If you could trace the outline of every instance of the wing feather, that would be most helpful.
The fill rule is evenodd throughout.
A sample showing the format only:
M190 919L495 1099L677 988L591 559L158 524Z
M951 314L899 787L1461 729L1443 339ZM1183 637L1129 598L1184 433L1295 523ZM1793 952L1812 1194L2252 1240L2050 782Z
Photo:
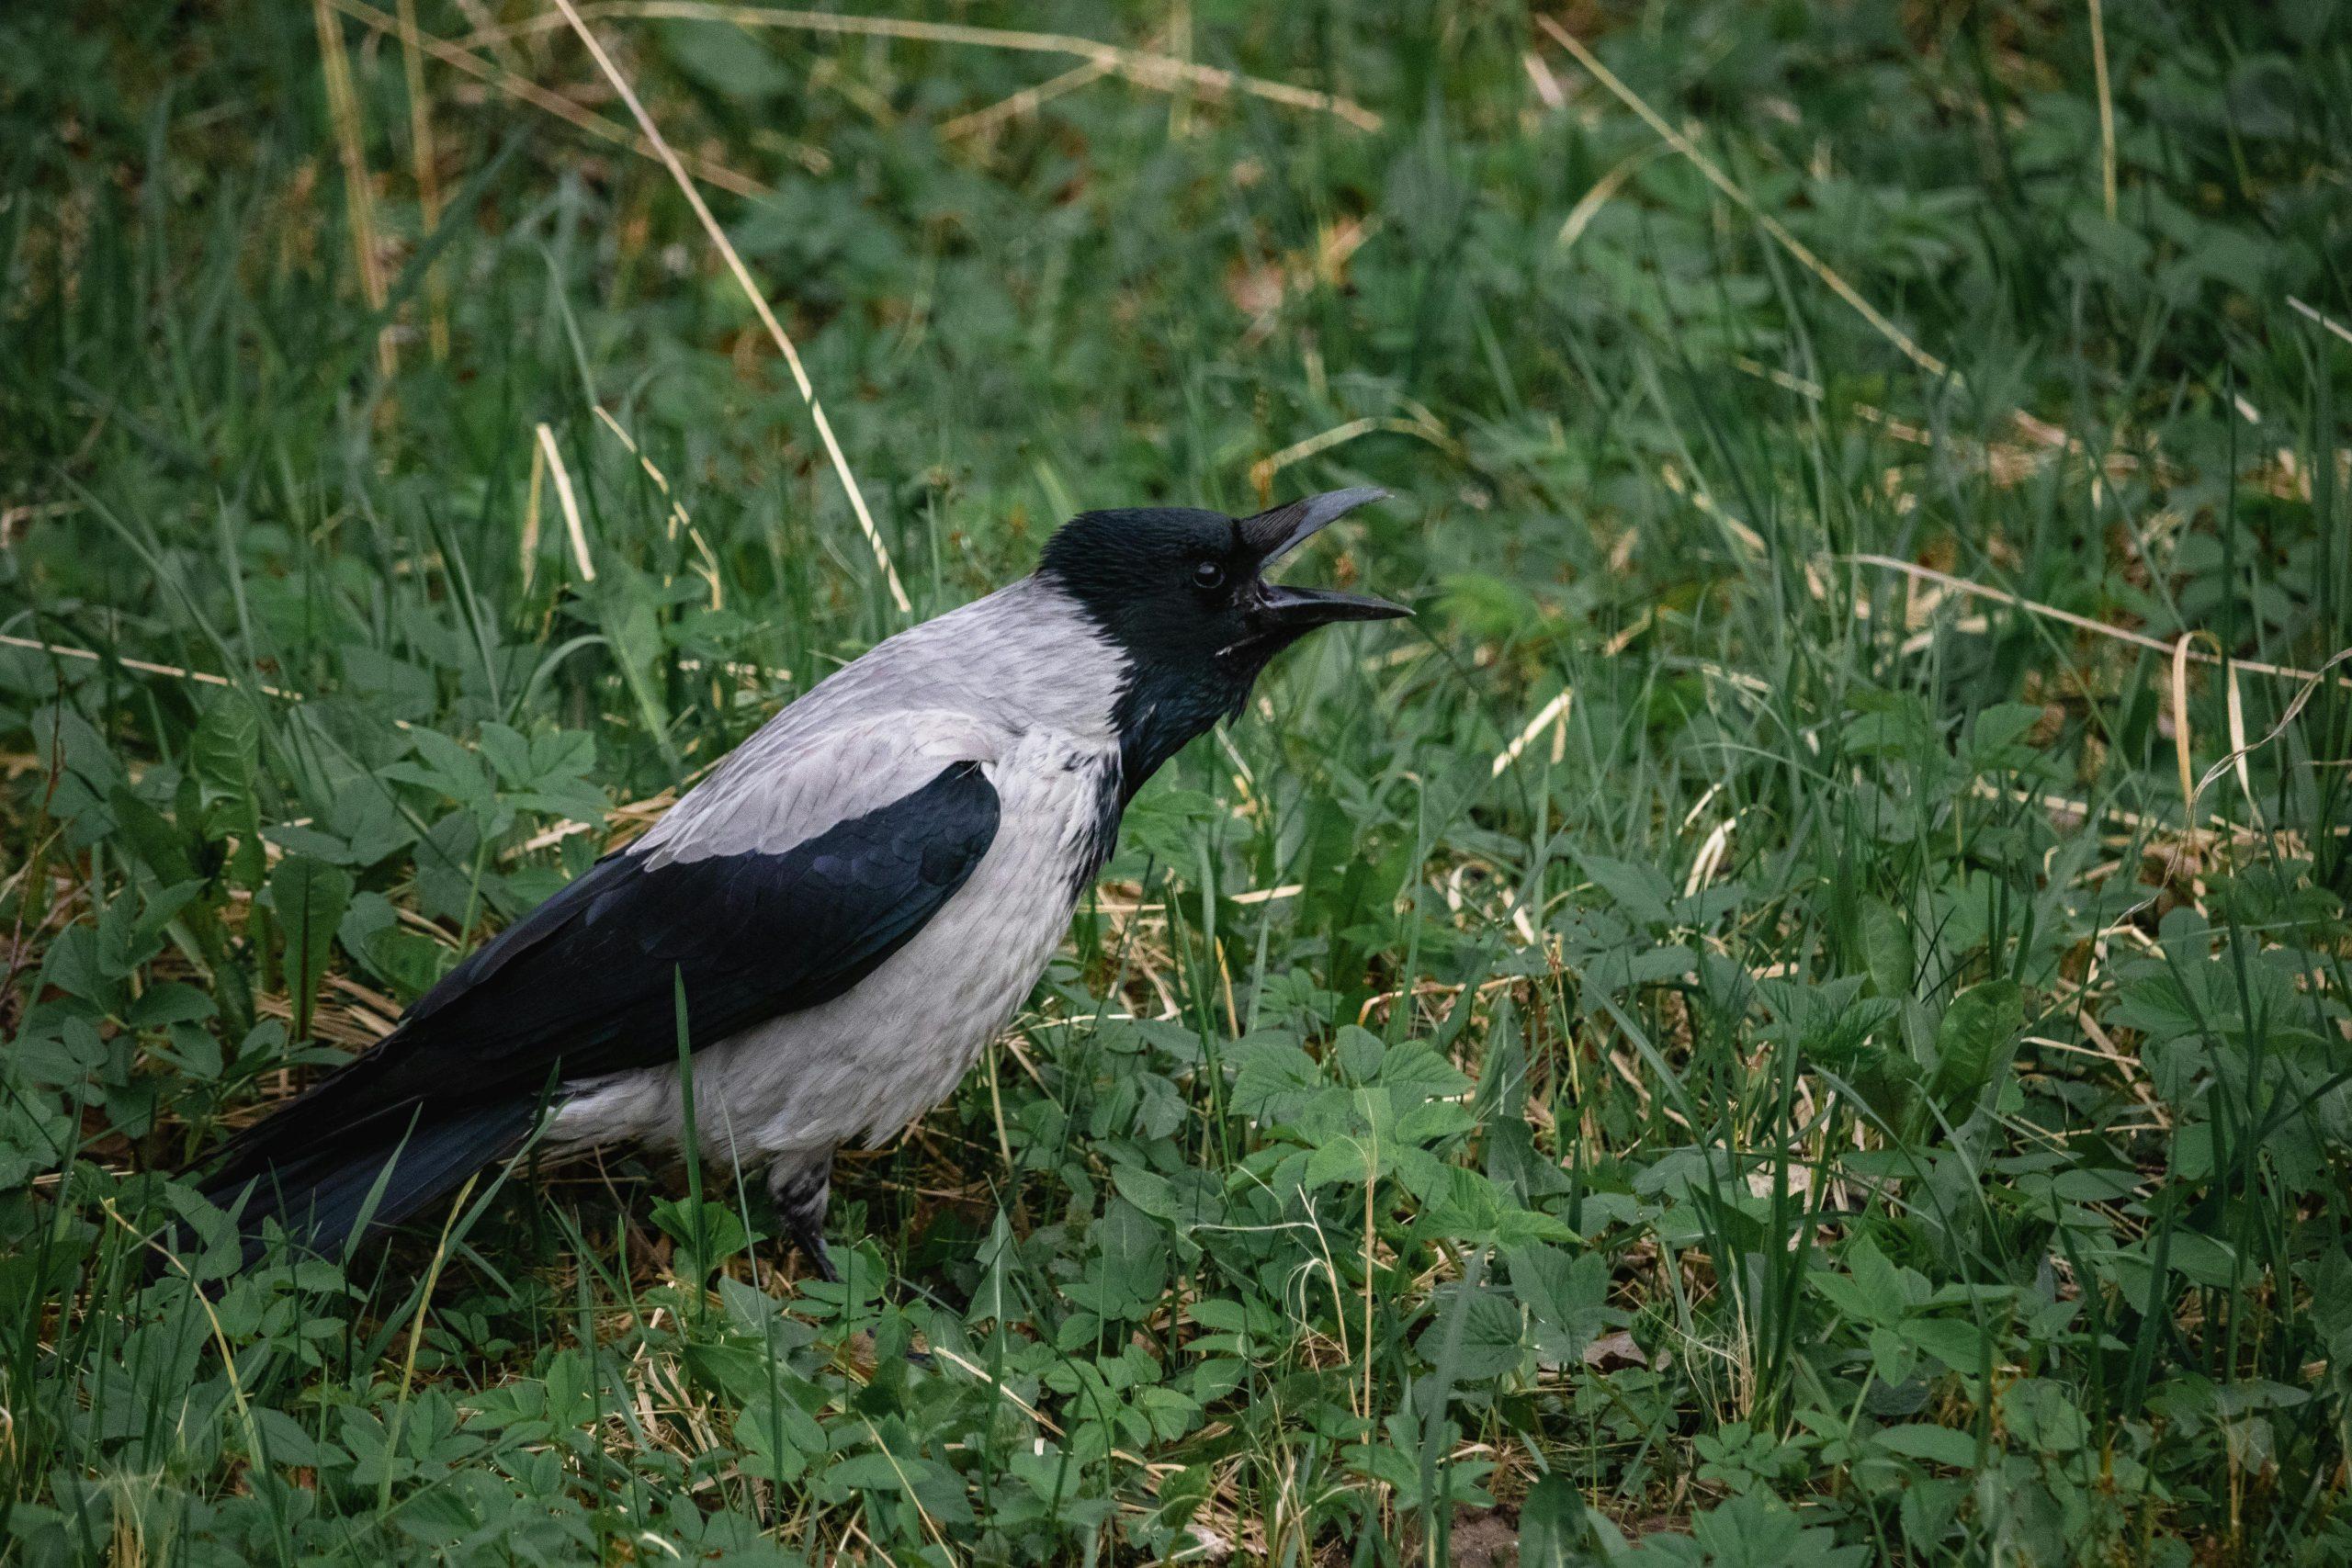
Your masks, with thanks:
M997 835L1000 798L977 759L949 761L918 788L869 810L835 818L786 849L729 848L747 840L722 832L667 834L657 854L642 844L608 857L450 971L378 1046L224 1147L215 1189L334 1147L396 1139L415 1121L487 1100L537 1096L549 1086L671 1060L676 1052L675 987L684 985L690 1044L696 1049L770 1018L820 1004L844 993L911 938L967 881ZM772 815L761 837L774 841Z

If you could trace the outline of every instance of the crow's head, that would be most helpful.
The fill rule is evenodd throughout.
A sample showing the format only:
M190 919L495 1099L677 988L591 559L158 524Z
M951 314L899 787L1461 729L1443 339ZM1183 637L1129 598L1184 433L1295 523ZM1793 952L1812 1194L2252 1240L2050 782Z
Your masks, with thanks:
M1070 596L1128 660L1130 672L1116 720L1123 733L1130 793L1172 752L1223 716L1238 712L1256 678L1272 656L1315 627L1340 622L1399 617L1411 612L1376 598L1270 583L1263 570L1332 520L1388 492L1363 487L1312 496L1244 519L1187 507L1089 512L1063 525L1046 546L1038 573Z

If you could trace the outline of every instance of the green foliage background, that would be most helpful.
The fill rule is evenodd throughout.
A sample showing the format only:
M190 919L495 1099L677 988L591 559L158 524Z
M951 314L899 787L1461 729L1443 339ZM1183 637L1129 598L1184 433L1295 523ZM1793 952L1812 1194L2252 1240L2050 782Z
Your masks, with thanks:
M2346 962L2352 687L2303 676L2352 645L2346 409L2352 396L2352 15L2340 4L1579 5L1551 16L1719 169L1735 200L1514 6L914 4L899 18L1062 31L1345 95L1378 125L1261 96L1057 76L1081 56L587 7L674 141L719 173L711 199L803 353L920 616L1007 581L1070 512L1161 498L1246 510L1263 494L1376 481L1397 492L1294 568L1412 601L1418 622L1323 637L1137 800L1118 857L1004 1049L894 1149L843 1163L834 1213L849 1287L796 1282L756 1190L620 1156L486 1183L394 1245L226 1280L221 1227L169 1175L212 1137L363 1044L472 943L548 893L808 684L901 624L790 380L662 170L499 87L518 81L619 119L583 49L520 1L420 0L417 24L481 69L405 53L386 13L223 1L0 15L0 1553L12 1562L958 1562L2310 1563L2352 1561L2346 1496L2352 1288ZM178 1215L198 1245L153 1283L141 1237Z

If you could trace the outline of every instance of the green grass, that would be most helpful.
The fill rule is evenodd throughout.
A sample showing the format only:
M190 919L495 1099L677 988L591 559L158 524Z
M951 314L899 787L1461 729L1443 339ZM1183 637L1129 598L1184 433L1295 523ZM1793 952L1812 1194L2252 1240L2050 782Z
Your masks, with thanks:
M1564 21L1754 203L1732 200L1511 6L919 6L905 16L1068 31L1344 93L1381 126L1248 96L1178 97L1111 76L977 130L949 125L1075 62L968 44L600 17L595 23L678 144L765 187L711 199L800 347L914 606L928 615L1014 577L1069 512L1158 499L1252 508L1253 466L1327 431L1356 430L1270 476L1275 493L1375 481L1397 492L1294 569L1411 601L1418 622L1325 636L1276 668L1253 712L1146 790L1065 951L1000 1051L892 1149L842 1162L833 1226L851 1289L800 1280L756 1189L625 1155L507 1177L390 1245L197 1292L180 1272L143 1286L141 1234L185 1212L178 1163L380 1032L399 1007L827 671L902 624L786 370L662 168L424 58L442 223L425 243L399 38L340 21L355 108L338 130L310 6L215 6L0 18L0 1555L9 1562L1442 1562L2318 1564L2352 1560L2346 1493L2352 1347L2351 687L2297 677L2352 645L2352 15L2341 4L2106 6L2116 185L2109 214L2087 6L1578 6ZM575 40L542 28L485 51L501 68L621 118ZM345 151L366 168L383 307L356 263ZM544 423L577 499L585 581L535 429ZM425 32L459 39L482 7L421 0ZM1902 346L1838 294L1826 267L1918 347Z

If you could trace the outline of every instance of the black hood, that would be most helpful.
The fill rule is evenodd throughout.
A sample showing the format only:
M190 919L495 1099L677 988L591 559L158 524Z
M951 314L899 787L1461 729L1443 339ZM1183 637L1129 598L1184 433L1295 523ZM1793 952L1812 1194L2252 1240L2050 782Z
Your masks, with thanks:
M1087 513L1060 528L1046 547L1038 573L1069 594L1118 649L1129 666L1115 721L1121 732L1125 793L1129 795L1181 747L1222 717L1239 713L1257 678L1273 656L1316 627L1344 621L1391 618L1411 613L1382 599L1267 582L1262 571L1340 515L1388 494L1379 489L1363 488L1317 494L1243 519L1196 508L1148 508Z

